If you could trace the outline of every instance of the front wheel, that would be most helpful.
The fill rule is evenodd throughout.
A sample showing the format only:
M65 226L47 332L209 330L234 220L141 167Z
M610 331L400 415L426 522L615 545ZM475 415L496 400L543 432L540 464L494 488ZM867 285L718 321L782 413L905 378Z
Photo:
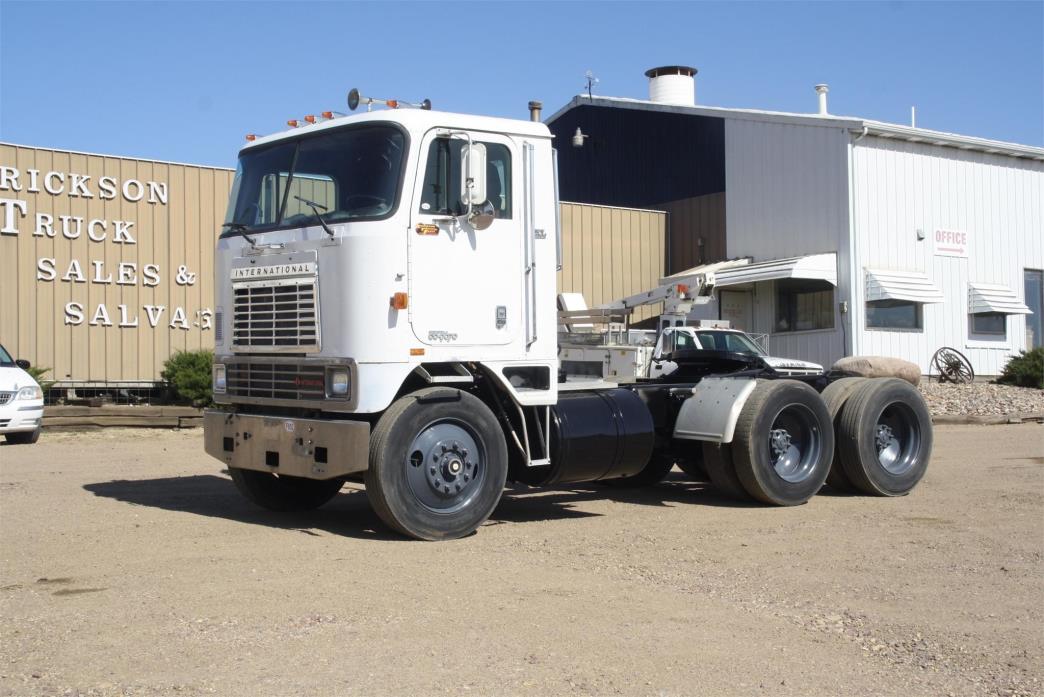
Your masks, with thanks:
M376 513L388 526L409 537L424 540L456 539L472 533L490 516L501 498L508 471L507 449L503 433L494 415L482 401L470 394L459 390L439 387L425 389L400 398L383 414L371 434L369 467L365 476L367 495Z
M260 507L279 512L295 512L313 510L325 504L337 494L343 485L343 479L319 480L273 474L273 473L229 467L229 473L236 487L243 496Z
M41 433L41 428L37 427L35 430L28 432L17 432L5 434L5 439L8 443L13 445L22 444L33 444L37 442Z

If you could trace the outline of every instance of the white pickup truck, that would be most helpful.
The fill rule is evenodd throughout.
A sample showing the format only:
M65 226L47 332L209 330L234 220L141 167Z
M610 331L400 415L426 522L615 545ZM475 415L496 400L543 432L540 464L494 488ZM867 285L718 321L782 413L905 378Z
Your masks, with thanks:
M684 326L665 328L659 337L653 350L651 358L647 363L648 377L653 378L671 374L678 368L677 363L670 359L670 355L680 351L719 351L757 356L770 368L783 376L810 375L818 375L824 372L823 366L815 363L789 358L770 356L751 336L740 330L722 327L701 327Z

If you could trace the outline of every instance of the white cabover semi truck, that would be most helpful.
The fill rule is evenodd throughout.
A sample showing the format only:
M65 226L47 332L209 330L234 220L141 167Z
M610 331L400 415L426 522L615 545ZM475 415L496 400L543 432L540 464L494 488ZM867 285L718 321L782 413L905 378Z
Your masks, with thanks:
M559 360L556 270L561 259L555 157L551 135L542 123L447 113L399 107L323 119L249 142L241 151L225 225L217 243L214 392L218 406L204 417L206 452L225 463L241 494L262 507L279 511L312 509L329 501L349 478L363 478L372 505L385 524L405 535L430 541L469 535L493 513L508 480L536 486L601 481L635 485L660 481L676 463L689 473L704 473L727 496L778 505L803 504L827 482L842 490L873 495L905 495L922 479L932 449L930 417L917 391L901 380L852 378L830 373L787 379L747 353L678 350L666 357L678 367L667 376L614 383L565 374ZM353 89L348 101L353 110L360 98Z

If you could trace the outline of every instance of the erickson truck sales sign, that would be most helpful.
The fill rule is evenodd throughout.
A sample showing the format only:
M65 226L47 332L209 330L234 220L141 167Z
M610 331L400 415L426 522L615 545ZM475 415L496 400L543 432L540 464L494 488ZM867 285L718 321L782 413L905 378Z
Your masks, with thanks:
M0 306L3 311L34 312L21 299L46 297L50 302L36 305L34 318L20 317L15 328L9 321L0 323L0 343L35 362L61 365L61 345L51 356L41 342L47 343L48 326L55 329L55 343L68 337L70 355L89 346L77 344L89 337L60 330L82 328L94 332L151 332L162 337L104 342L105 350L118 344L122 353L133 353L131 375L124 369L99 371L92 359L88 376L77 376L71 366L53 377L98 382L143 381L155 379L164 359L176 349L210 348L214 314L211 304L212 251L231 179L230 171L94 156L60 153L0 144L0 236L2 296L13 292L21 298L17 307L9 308L10 298ZM9 274L12 259L17 259L16 281ZM25 153L48 153L48 157L25 157Z

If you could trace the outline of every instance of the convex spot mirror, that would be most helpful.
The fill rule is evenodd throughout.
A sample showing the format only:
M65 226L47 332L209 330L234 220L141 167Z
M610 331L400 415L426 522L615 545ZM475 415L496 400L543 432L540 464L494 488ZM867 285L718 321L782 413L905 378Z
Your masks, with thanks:
M496 218L496 210L492 202L486 200L481 203L473 207L468 221L475 230L484 230L490 227Z
M469 207L469 216L471 212L470 207L485 202L487 198L486 187L486 178L487 156L485 144L469 142L468 146L461 149L461 203Z

